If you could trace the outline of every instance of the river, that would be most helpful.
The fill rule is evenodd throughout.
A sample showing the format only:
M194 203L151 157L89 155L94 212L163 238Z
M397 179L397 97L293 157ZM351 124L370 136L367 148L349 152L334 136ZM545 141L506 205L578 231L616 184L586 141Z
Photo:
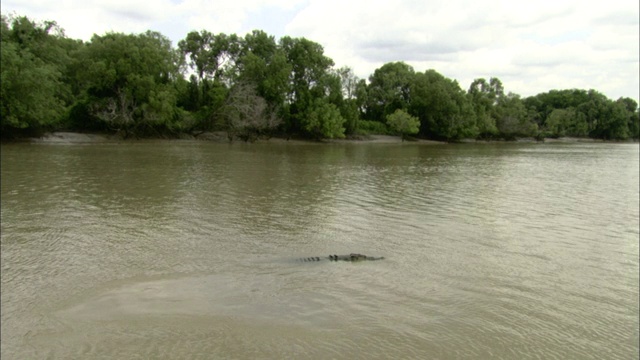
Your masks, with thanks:
M136 141L86 144L3 144L1 150L1 359L278 359L282 358L355 359L427 358L433 359L637 359L639 355L639 144L591 143L521 143L445 145L345 143L327 144L272 142L251 144L192 141ZM382 262L299 262L296 258L351 253L386 257Z

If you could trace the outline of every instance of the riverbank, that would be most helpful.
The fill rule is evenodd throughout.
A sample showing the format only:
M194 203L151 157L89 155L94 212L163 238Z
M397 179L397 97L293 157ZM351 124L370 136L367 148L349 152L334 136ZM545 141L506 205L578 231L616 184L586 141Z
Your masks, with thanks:
M46 133L42 136L37 138L29 138L19 141L25 141L35 143L57 143L62 144L85 143L118 142L131 140L114 135L67 132L53 132L51 133ZM320 141L326 143L403 143L401 136L379 135L368 135L352 139L329 139ZM175 139L169 139L173 141L188 140L218 142L230 142L226 132L206 132L196 136L187 134L183 134ZM259 139L255 142L273 142L304 143L315 142L312 140L296 139L274 137L267 139ZM446 142L419 139L412 141L404 141L408 143L433 144L445 144ZM242 140L235 140L241 143Z
M98 143L132 141L116 135L84 133L70 132L51 132L37 138L28 138L17 141L22 142L60 144L91 143ZM487 140L465 139L459 143L502 143L527 142L572 143L587 142L591 143L598 142L612 142L637 143L637 141L630 140L626 141L607 141L599 139L567 137L561 138L546 138L541 141L531 138L522 138L511 141L497 140ZM384 144L403 143L401 136L381 135L364 135L356 138L342 139L332 139L322 140L321 143L377 143ZM166 140L175 141L187 140L196 141L225 142L230 142L226 132L207 132L196 135L183 134L176 138ZM255 141L259 143L266 142L306 143L317 142L312 140L273 137L268 139L259 139ZM416 139L409 141L403 141L408 144L415 143L429 145L446 144L448 142L422 139ZM242 140L235 140L241 143Z

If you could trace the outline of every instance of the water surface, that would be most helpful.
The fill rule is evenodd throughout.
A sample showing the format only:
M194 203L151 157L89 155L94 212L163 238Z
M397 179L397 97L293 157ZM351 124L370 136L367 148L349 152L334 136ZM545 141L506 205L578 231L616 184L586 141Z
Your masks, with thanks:
M469 144L453 145L395 144L228 144L182 141L148 141L92 144L2 144L1 191L2 241L2 359L52 358L191 359L230 358L463 358L638 359L639 203L639 149L637 144ZM296 262L295 258L352 252L387 257L384 261L356 263Z

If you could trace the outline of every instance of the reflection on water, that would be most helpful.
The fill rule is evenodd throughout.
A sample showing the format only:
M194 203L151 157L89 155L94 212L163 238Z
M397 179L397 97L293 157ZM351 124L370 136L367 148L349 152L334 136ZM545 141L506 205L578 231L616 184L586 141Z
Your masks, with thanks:
M511 144L485 145L355 144L222 144L148 141L118 144L70 145L2 145L2 358L293 358L545 358L626 359L638 357L639 160L637 144ZM329 262L299 263L295 258L354 252L386 257L385 261L356 263Z

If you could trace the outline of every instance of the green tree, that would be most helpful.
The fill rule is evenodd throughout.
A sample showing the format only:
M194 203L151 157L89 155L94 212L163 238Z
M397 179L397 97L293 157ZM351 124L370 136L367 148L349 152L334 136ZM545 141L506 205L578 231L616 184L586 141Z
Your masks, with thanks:
M401 134L403 142L408 134L414 134L418 133L420 126L420 120L417 118L410 115L406 112L404 110L398 109L393 114L387 115L386 119L387 123L392 130L397 132Z
M544 128L546 124L545 123L552 111L556 109L563 109L576 108L581 104L589 101L589 96L587 91L578 89L571 89L569 90L553 90L523 99L523 102L531 114L530 115L533 120L537 123L540 128Z
M640 115L639 111L638 104L635 100L627 97L622 97L617 100L617 103L621 105L624 108L627 115L628 121L627 120L628 125L629 137L636 140L640 139Z
M186 38L178 42L178 47L181 53L190 60L189 65L197 72L199 81L208 80L222 81L225 76L231 76L224 71L232 71L235 67L235 62L238 58L241 46L239 38L235 34L229 35L222 33L215 35L205 30L199 32L193 31L187 34Z
M538 128L536 124L529 119L528 112L519 95L510 93L508 95L500 98L495 110L496 126L501 136L506 139L513 139L517 137L533 137L537 136Z
M70 62L70 54L79 43L66 39L62 30L52 20L39 24L25 17L8 17L2 16L0 44L1 51L0 66L0 127L3 137L32 133L55 128L59 125L67 107L73 100L68 82L65 75Z
M197 128L201 130L211 130L215 128L215 124L221 121L221 111L229 92L229 89L238 78L239 66L238 64L244 41L234 34L229 35L222 33L216 34L203 30L199 32L193 31L188 33L185 39L179 41L178 46L179 51L186 60L191 69L196 72L197 78L189 80L192 84L191 89L196 85L199 90L200 95L195 97L192 91L187 95L192 105L197 98L196 108Z
M280 39L280 47L285 53L288 64L292 67L289 76L289 92L285 100L287 108L286 129L290 134L300 133L309 136L316 137L320 134L331 134L327 137L336 137L342 127L344 119L340 115L336 104L341 98L340 81L335 75L330 73L330 69L334 65L333 60L324 55L323 47L319 44L303 38L293 38L286 36ZM325 109L330 112L326 114L318 113L319 109ZM310 115L314 119L305 119ZM337 126L328 126L335 123Z
M63 103L58 95L58 89L60 85L60 74L54 66L44 63L27 51L21 51L15 43L1 43L0 98L1 96L0 119L3 136L8 136L20 129L36 131L56 124L64 109Z
M398 109L408 109L410 101L410 91L415 72L412 67L403 62L394 62L385 64L374 72L369 78L369 84L367 88L366 109L365 119L384 122L387 115L394 113Z
M254 84L258 95L264 98L270 108L274 111L282 111L284 107L287 96L290 91L289 77L292 71L292 67L287 61L286 54L277 44L274 37L268 35L262 31L255 30L245 36L237 63L238 68L237 73L237 81L246 84Z
M156 32L149 31L139 35L115 33L110 33L103 36L94 35L79 55L82 66L76 75L79 81L85 84L87 108L92 117L105 124L108 128L121 132L124 136L156 134L159 132L179 130L180 113L177 107L177 92L174 83L179 74L179 56L167 38Z
M357 87L360 80L354 73L350 67L344 67L340 68L336 70L336 74L340 77L342 92L344 98L350 100L356 98Z
M553 138L566 136L579 137L584 137L588 135L588 126L584 114L577 112L575 108L570 107L563 109L554 109L546 119L542 135L546 137L553 137Z
M580 104L575 110L580 113L581 118L585 119L588 126L590 137L595 138L608 140L615 139L627 139L629 136L629 118L624 104L615 102L607 98L602 94L594 90L589 90L587 94L589 100Z
M488 83L485 78L480 78L473 81L467 93L474 110L478 135L483 138L491 138L497 136L498 132L496 124L496 117L495 108L498 103L504 96L504 89L500 80L496 78L490 78Z
M447 78L433 70L429 70L423 73L415 74L410 90L410 105L409 110L411 114L417 116L421 122L420 135L426 137L440 139L444 139L448 141L456 140L467 137L475 137L476 131L473 110L465 94L456 81Z
M311 106L307 107L303 117L301 117L304 130L314 138L318 139L329 138L344 138L344 119L336 106L320 98L315 98L312 102Z
M365 79L360 79L357 83L355 89L355 103L361 116L366 113L366 106L368 102L368 87Z
M575 117L575 110L571 108L567 109L555 109L551 112L547 118L546 123L546 127L545 136L548 136L556 138L559 137L563 137L567 135L567 130Z
M335 74L339 77L341 86L342 98L338 100L340 112L345 121L345 133L349 135L353 135L357 133L358 129L358 123L360 119L359 112L359 104L357 100L358 86L360 79L355 75L350 67L343 67L335 70Z

